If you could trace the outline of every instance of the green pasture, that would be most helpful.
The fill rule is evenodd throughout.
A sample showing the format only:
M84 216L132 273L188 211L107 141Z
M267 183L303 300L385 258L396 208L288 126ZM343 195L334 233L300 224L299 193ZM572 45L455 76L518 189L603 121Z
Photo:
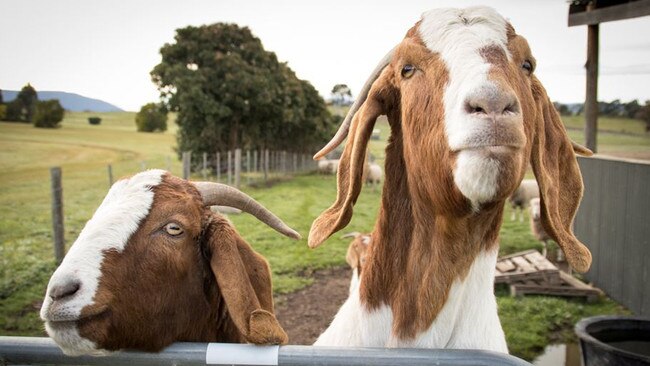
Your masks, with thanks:
M170 163L171 171L180 176L181 169L174 150L176 127L172 121L166 133L139 133L135 131L134 113L68 113L58 130L37 129L28 124L0 123L0 235L0 335L44 335L38 312L48 278L54 269L51 228L49 167L61 166L63 173L66 242L69 247L108 191L107 164L112 164L115 178L140 171L143 161L147 168L166 168ZM340 239L338 234L314 251L307 248L306 239L312 220L333 202L336 195L335 177L315 175L298 175L268 188L243 188L306 237L298 242L284 238L248 215L230 216L244 238L269 260L273 271L275 291L281 293L293 291L311 283L311 273L317 269L345 265L344 259L348 241ZM572 339L572 326L578 318L595 314L618 313L626 311L605 297L595 304L586 304L581 301L542 297L513 299L498 290L500 315L512 354L531 359L548 343ZM601 150L617 154L650 154L650 136L636 130L627 130L628 122L623 121L626 134L600 134ZM510 212L508 207L500 237L502 254L541 247L530 234L527 222L509 221ZM359 198L352 221L343 232L354 231L368 232L372 229L379 205L380 191L366 187ZM388 123L380 119L375 127L380 130L381 140L371 140L370 151L379 163L383 162L385 141L389 132ZM90 126L86 120L92 114L103 118L100 126ZM579 131L571 131L572 138L580 142Z

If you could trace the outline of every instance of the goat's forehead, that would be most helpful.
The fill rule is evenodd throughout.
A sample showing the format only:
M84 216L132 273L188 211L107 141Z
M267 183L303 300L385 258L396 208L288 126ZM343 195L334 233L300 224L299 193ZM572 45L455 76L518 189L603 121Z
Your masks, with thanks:
M507 55L508 21L493 9L488 7L471 7L464 9L448 8L431 10L422 14L418 29L419 36L430 51L440 54L448 62L454 58L470 52L478 52L483 48L495 46L504 50Z

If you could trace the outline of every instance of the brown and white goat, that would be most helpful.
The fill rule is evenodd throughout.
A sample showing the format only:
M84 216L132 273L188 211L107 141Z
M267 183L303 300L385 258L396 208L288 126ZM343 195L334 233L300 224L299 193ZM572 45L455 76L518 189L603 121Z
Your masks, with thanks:
M157 351L176 341L279 343L286 343L287 337L273 314L271 275L267 261L251 248L224 217L209 210L213 204L236 207L252 214L271 227L289 237L298 238L298 234L253 199L233 188L215 183L203 182L191 183L160 170L150 170L116 182L83 230L50 280L41 313L47 332L66 354L103 354L107 352L127 348L148 351Z
M506 200L521 182L529 160L541 189L543 223L547 231L564 250L570 264L580 272L587 271L591 262L590 252L572 233L571 225L582 195L582 181L574 151L589 154L588 150L572 143L558 115L534 72L535 62L527 43L501 15L486 6L464 9L442 9L425 12L405 37L380 63L334 138L315 158L321 157L348 137L338 172L338 192L336 201L314 221L309 236L309 247L315 247L349 223L360 188L367 145L378 115L387 114L391 133L386 151L385 174L381 205L359 289L350 295L327 330L317 340L316 345L448 348L472 348L507 352L506 341L498 318L493 283L498 247L498 235Z

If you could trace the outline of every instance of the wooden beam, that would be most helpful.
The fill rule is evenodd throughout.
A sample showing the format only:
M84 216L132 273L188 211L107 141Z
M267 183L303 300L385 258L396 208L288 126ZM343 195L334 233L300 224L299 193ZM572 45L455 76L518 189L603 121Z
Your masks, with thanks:
M596 8L590 11L582 11L569 14L568 21L568 26L593 25L605 22L621 20L646 16L650 15L650 0L638 0L619 5L615 5L601 8Z
M585 146L595 153L597 152L598 105L597 96L598 83L599 51L599 24L588 25L588 37L586 71L586 88L585 111Z

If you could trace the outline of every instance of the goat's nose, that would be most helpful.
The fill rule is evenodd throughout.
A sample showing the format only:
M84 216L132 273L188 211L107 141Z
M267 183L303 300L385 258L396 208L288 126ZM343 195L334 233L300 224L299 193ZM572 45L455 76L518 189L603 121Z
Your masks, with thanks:
M513 92L507 90L503 90L495 88L481 88L476 92L467 97L465 101L465 111L469 114L474 114L499 117L497 116L512 114L517 114L520 112L520 108L518 100Z
M50 290L49 296L54 300L59 300L71 297L78 291L80 287L80 281L73 279L59 285L53 286Z

